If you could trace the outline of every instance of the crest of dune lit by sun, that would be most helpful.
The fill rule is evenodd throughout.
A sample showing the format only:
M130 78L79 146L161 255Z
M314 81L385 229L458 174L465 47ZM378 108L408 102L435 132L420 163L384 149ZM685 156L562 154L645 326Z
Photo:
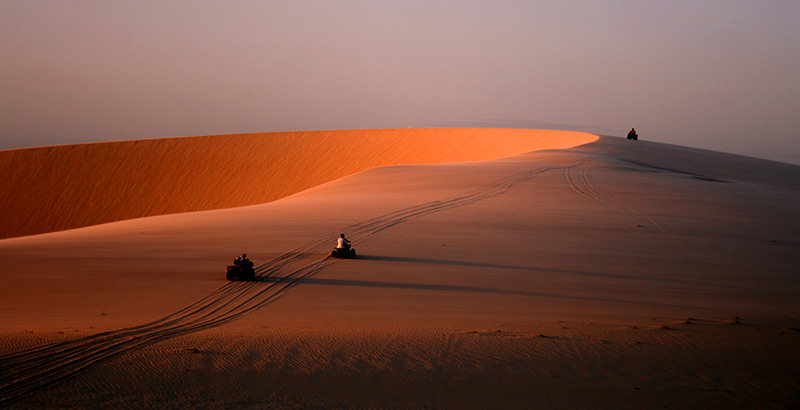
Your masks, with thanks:
M84 144L0 151L0 175L6 176L0 197L0 211L4 216L0 226L0 238L30 235L147 216L242 206L272 201L332 180L375 167L391 165L444 163L494 159L542 149L562 149L594 141L597 136L576 132L542 130L453 128L449 129L400 129L268 133L193 137Z

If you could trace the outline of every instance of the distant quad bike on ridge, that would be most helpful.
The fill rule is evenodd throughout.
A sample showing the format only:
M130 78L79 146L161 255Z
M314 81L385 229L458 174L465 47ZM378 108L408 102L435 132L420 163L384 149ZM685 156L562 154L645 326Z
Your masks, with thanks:
M356 252L354 248L346 247L348 248L334 248L331 252L331 257L347 259L348 258L356 258Z
M254 279L255 277L254 263L248 259L241 261L238 258L234 260L233 265L227 266L227 270L226 279L234 281L249 281Z

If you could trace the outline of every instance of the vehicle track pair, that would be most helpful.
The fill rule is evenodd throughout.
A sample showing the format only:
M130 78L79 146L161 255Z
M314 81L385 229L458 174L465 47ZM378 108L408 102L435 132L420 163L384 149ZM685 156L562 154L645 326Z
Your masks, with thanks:
M638 222L637 226L643 226L643 223L653 226L662 233L667 233L658 222L652 217L642 212L622 201L618 200L611 196L603 193L594 186L587 174L587 170L595 166L591 160L582 161L575 165L564 168L564 177L570 189L579 195L591 201L595 201L608 206L622 210L633 217ZM648 234L647 230L642 233Z
M89 367L122 354L135 351L168 339L223 325L274 302L291 289L336 261L328 256L318 260L318 251L328 245L335 232L282 254L256 267L256 280L251 282L228 282L196 302L161 318L145 324L100 333L78 339L54 343L0 356L0 404L20 400L45 388L49 388L73 377ZM435 200L384 214L343 228L360 242L408 220L460 207L503 194L519 183L526 181L553 168L533 168L511 174L478 188L445 200ZM267 281L272 276L275 280Z

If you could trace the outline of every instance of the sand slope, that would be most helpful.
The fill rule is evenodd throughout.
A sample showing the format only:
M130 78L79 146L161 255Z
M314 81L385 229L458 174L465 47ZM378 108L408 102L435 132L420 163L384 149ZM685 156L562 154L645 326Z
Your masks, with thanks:
M4 181L0 189L0 238L55 231L144 216L241 206L271 201L332 180L377 166L485 160L545 149L567 148L596 140L592 135L574 132L501 129L396 129L375 130L265 133L86 144L0 151L0 175Z
M660 144L606 137L572 149L534 152L494 161L380 167L326 183L276 201L247 207L159 216L0 241L0 402L12 408L46 407L373 408L790 408L800 406L800 285L797 268L800 264L800 167ZM258 263L258 281L228 284L222 277L228 260L244 250ZM325 257L339 231L350 235L362 258L342 261Z

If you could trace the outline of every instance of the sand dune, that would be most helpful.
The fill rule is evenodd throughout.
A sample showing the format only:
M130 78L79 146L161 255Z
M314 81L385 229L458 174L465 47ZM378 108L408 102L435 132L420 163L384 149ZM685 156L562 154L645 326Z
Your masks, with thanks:
M576 132L506 129L395 129L377 130L267 133L84 144L4 151L0 152L0 173L4 180L0 193L0 211L4 216L0 225L0 238L20 236L61 230L144 216L233 207L268 202L338 178L378 166L469 161L500 158L536 150L567 148L596 140L595 136Z
M791 408L800 405L800 290L797 268L800 264L800 167L661 144L605 137L570 149L530 152L499 160L374 168L272 202L246 207L157 216L0 241L0 404L12 408L48 407L371 408ZM224 281L224 265L243 249L257 262L258 280L246 283ZM347 231L362 257L352 261L326 257L337 233Z

